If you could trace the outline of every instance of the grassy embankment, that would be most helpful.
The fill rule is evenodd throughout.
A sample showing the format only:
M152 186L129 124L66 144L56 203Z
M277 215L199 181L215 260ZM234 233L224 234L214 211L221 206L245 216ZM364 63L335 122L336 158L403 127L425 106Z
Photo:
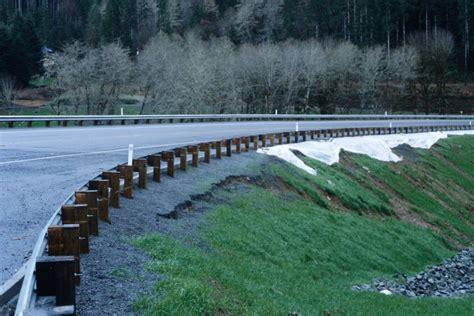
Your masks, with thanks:
M362 155L344 154L342 164L331 167L306 159L306 163L318 168L319 176L312 176L278 161L262 169L262 177L269 185L264 188L250 185L240 193L222 192L223 198L198 226L195 233L204 247L158 234L139 237L134 243L151 254L153 259L147 268L163 276L153 293L136 301L135 306L139 313L154 314L239 314L284 315L293 312L303 315L414 315L472 315L474 308L474 297L455 299L435 299L431 298L411 299L398 295L388 297L377 293L357 293L350 290L353 284L370 282L373 277L390 277L399 273L413 273L452 255L457 248L472 245L474 240L474 140L472 135L441 140L431 151L420 150L406 151L408 158L397 164L379 162Z

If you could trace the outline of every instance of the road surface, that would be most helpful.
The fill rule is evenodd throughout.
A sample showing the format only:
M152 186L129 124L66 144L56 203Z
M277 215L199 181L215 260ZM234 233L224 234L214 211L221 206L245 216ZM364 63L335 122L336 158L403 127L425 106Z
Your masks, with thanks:
M43 128L0 130L0 285L16 272L28 258L41 229L66 197L81 185L101 172L127 160L128 144L134 144L136 157L138 157L187 144L233 137L294 130L297 122L230 122L221 123L168 124L56 128ZM389 127L389 121L299 121L299 129L377 127ZM392 121L393 127L420 126L436 123L443 125L464 125L467 121L435 120Z

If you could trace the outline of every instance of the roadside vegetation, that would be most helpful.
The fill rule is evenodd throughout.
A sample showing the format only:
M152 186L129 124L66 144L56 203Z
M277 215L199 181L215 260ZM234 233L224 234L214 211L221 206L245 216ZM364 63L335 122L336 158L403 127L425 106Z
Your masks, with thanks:
M177 239L161 233L138 237L133 243L148 252L152 258L146 268L159 275L160 280L151 294L142 297L134 303L137 312L151 315L178 314L201 314L318 315L471 315L474 301L472 296L449 299L422 298L412 299L399 295L386 296L378 293L351 291L351 285L368 282L377 277L398 278L401 273L415 273L430 264L438 263L462 247L471 246L474 241L473 205L474 201L474 143L471 135L442 140L430 151L399 148L405 159L397 164L380 162L361 155L344 153L341 164L330 167L308 159L304 162L318 169L318 176L313 176L275 159L263 169L256 184L242 183L240 188L223 189L213 193L217 198L211 209L206 211L192 233Z

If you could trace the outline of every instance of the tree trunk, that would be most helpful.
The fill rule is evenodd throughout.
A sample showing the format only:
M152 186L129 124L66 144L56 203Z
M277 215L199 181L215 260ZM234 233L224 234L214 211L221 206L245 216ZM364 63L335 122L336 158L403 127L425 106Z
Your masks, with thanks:
M464 37L465 35L464 42L464 83L466 87L467 85L468 76L468 72L469 48L470 44L469 39L469 15L468 0L464 0Z
M142 105L140 111L140 115L142 115L144 111L146 104L146 103L150 89L151 88L147 88L145 92L144 98L142 102Z
M402 27L403 29L403 45L405 48L406 44L406 24L405 15L403 15L403 23L402 21L403 25Z

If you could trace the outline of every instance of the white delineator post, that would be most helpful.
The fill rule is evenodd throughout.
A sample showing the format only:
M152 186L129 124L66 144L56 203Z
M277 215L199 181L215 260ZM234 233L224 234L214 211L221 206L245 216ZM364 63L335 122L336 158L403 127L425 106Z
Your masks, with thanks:
M133 144L129 144L128 151L128 165L130 166L132 165L133 155Z
M299 132L299 124L297 121L296 124L295 131L298 132Z
M123 116L124 115L123 106L121 109L121 116Z

